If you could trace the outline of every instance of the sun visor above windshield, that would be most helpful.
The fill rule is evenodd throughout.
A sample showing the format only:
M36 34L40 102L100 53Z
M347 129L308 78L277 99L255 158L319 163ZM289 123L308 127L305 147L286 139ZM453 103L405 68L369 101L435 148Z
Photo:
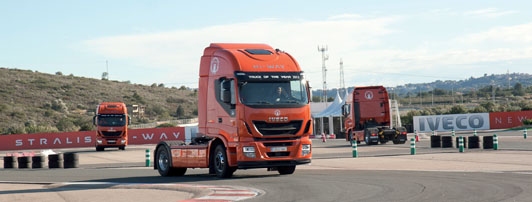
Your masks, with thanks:
M259 81L263 82L274 81L282 81L299 80L303 79L303 72L245 72L237 71L236 73L235 71L235 76L238 80L239 81Z

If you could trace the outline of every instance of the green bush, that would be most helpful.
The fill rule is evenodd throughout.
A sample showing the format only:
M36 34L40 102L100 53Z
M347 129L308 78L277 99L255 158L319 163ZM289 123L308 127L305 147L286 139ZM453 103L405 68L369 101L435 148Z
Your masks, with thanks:
M523 122L523 125L532 125L532 119L525 119L521 122Z
M167 123L162 123L164 124L157 125L156 128L160 128L171 127L176 127L176 125L175 124Z

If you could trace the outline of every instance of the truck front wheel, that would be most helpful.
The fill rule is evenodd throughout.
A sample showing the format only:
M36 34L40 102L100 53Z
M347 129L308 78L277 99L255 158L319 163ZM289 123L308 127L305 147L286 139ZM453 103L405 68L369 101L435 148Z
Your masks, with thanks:
M221 178L228 178L232 176L235 169L230 167L229 166L225 147L221 144L216 147L213 160L213 164L216 175Z
M96 146L96 151L104 151L104 147L102 146Z
M295 171L296 166L295 165L293 166L284 166L278 167L278 170L279 174L284 175L293 174Z
M171 160L171 156L170 156L167 148L165 147L161 147L157 150L156 155L157 159L155 163L157 163L157 169L161 176L183 176L186 172L187 168L173 168L172 165Z

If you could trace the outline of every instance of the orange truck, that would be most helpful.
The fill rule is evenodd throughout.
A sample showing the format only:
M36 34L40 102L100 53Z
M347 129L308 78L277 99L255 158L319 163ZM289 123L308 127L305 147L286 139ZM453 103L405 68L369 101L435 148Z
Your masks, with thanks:
M117 147L121 150L125 150L125 148L128 142L127 139L127 128L130 123L130 118L127 113L127 109L125 103L100 103L96 110L96 114L93 118L93 124L97 126L96 143L95 142L96 151L102 151L106 148L111 147Z
M163 176L184 175L188 168L209 168L209 174L214 174L218 177L224 178L231 177L237 169L265 168L269 171L278 171L281 175L292 174L295 170L297 165L311 163L311 141L309 137L313 130L309 102L310 93L308 83L303 78L302 71L294 58L287 53L263 44L231 44L213 43L205 49L201 60L199 73L198 116L198 132L188 145L180 141L163 141L156 146L154 160L154 168Z
M381 143L384 144L391 140L395 144L405 144L407 137L407 133L405 127L391 127L391 113L388 93L383 86L368 86L366 87L355 87L352 93L348 95L345 103L342 109L342 113L345 119L344 130L346 133L346 140L352 144L352 141L357 141L358 144L362 141L369 145Z

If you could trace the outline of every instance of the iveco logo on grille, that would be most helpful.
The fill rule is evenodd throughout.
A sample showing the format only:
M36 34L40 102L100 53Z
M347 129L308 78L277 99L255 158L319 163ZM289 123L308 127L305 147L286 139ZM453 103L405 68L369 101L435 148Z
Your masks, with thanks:
M281 114L280 110L275 110L274 113L275 116L280 116Z
M268 120L270 122L288 122L288 117L269 117Z

